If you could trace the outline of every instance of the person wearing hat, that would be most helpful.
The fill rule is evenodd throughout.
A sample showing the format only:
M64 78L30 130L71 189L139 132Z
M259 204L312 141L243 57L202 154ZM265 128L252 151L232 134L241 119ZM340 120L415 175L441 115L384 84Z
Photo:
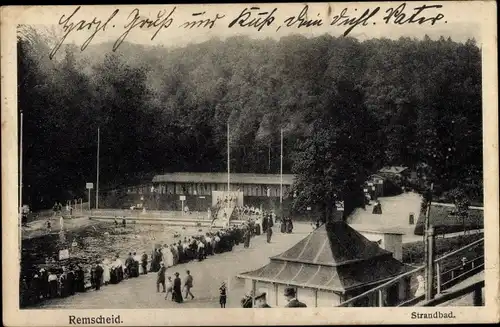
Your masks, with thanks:
M165 276L166 270L164 262L160 262L160 269L158 270L157 277L156 287L158 293L160 290L160 283L162 286L162 292L165 293L166 291Z
M189 270L186 270L186 277L184 285L185 289L185 296L186 300L190 295L192 300L195 298L191 291L191 290L193 286L193 276L191 275Z
M286 298L288 303L284 306L287 307L307 307L306 304L303 303L299 301L298 300L296 297L296 293L295 289L291 287L287 287L286 289L285 287L284 295Z
M175 276L173 288L173 293L174 301L178 303L182 303L183 302L181 286L182 285L181 280L179 277L179 273L177 272L175 272Z
M255 298L256 307L259 308L271 308L267 303L266 294L267 296L266 292L262 292L262 293L256 295Z
M148 258L148 254L147 256L146 252L143 252L141 259L142 274L147 274L148 272L147 268Z
M271 243L271 240L273 232L271 225L267 225L266 235L267 241L267 243Z
M40 284L43 297L44 298L48 298L49 296L50 291L49 287L48 276L49 275L46 269L42 268L39 270L40 280Z
M85 292L85 277L84 272L80 264L77 264L77 267L75 272L76 290L78 292Z
M219 301L221 308L225 308L227 300L227 290L225 282L222 282L221 286L219 289L220 296Z
M249 292L245 294L245 296L241 299L240 303L242 308L252 308L253 306L253 291L249 291Z
M104 270L101 265L100 260L98 260L95 265L95 289L96 291L100 290L100 288L102 284L102 282Z

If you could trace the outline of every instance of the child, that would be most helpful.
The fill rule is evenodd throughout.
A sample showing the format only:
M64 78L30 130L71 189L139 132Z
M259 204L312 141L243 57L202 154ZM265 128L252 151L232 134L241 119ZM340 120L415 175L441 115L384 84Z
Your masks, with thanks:
M167 281L167 287L166 291L165 300L169 299L168 298L169 292L171 295L171 300L174 301L173 290L173 283L171 279L171 276L168 276Z
M224 281L219 289L220 295L220 304L221 308L225 308L227 299L227 291L225 282Z

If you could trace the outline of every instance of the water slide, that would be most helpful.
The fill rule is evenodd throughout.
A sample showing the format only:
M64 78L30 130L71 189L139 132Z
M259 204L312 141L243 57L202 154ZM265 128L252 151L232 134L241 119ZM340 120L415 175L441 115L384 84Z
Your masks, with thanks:
M234 206L229 206L231 207L221 207L217 213L217 217L214 222L213 226L216 227L225 227L229 225L229 221L234 210Z

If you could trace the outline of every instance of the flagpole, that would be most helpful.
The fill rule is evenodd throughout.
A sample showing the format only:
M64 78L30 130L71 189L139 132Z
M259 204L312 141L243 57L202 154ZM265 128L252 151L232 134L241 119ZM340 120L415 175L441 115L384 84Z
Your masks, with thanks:
M282 214L282 209L283 191L283 128L281 128L281 146L280 165L280 206L281 216Z
M21 261L22 251L22 198L23 178L22 173L23 175L23 152L22 154L23 146L23 114L21 111L20 116L20 123L19 146L19 255Z
M96 210L98 209L99 193L99 169L100 143L100 127L98 127L98 131L97 136L98 134L97 155L97 168L96 185Z
M230 189L230 145L229 140L230 142L229 129L229 121L227 124L227 175L227 190L229 193Z

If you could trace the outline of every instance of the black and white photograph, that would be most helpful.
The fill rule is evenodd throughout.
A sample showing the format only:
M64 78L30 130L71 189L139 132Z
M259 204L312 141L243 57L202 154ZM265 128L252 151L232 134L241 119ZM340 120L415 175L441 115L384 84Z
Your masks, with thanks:
M349 310L371 307L392 309L371 321L391 322L391 311L404 310L407 323L459 322L466 318L460 309L490 309L481 319L498 319L497 293L498 263L498 216L498 167L497 122L497 67L484 67L496 61L496 36L493 2L431 2L422 2L116 6L77 6L33 7L14 18L8 60L11 98L8 111L2 103L2 138L11 130L11 155L2 149L2 176L9 175L10 184L2 183L2 199L9 193L10 212L2 211L4 235L9 232L9 258L2 261L10 267L8 283L15 300L10 304L23 319L10 325L35 325L38 313L62 312L57 321L44 316L43 325L118 324L169 324L173 314L188 324L202 322L194 311L159 310L158 317L132 321L133 309L215 309L211 322L223 324L217 317L242 315L247 319L232 323L258 323L249 317L274 312L276 321L314 310L333 308L341 310L345 323L363 323L362 310L350 317ZM253 311L260 308L284 309L280 311Z

